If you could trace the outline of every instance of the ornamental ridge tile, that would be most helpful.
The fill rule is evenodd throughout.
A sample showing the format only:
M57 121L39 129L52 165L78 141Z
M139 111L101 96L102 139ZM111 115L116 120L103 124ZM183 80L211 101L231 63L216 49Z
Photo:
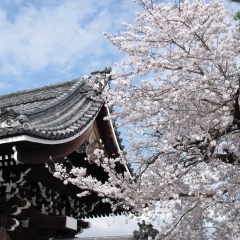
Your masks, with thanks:
M28 90L20 91L0 96L0 108L3 107L8 107L22 104L23 103L38 101L43 100L52 99L57 97L62 93L60 92L64 92L76 83L80 79L75 79L70 81L62 83L54 84L47 86L32 89Z

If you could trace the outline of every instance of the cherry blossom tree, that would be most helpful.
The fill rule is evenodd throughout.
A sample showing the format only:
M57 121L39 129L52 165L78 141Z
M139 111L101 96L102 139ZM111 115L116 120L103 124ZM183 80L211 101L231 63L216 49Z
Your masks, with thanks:
M111 43L127 55L126 60L117 65L118 71L111 74L113 88L103 87L91 81L91 78L85 79L96 89L101 88L101 96L105 101L107 107L118 106L117 110L106 120L121 119L121 125L127 127L130 140L128 154L115 159L105 158L101 149L95 149L96 158L95 163L102 167L109 175L109 182L102 183L87 175L84 169L73 168L69 173L58 164L54 175L85 190L78 197L82 197L93 191L98 193L105 201L110 203L113 209L120 208L131 211L135 216L145 215L153 222L159 220L159 234L157 239L240 239L240 233L240 140L240 109L239 91L240 77L239 66L240 36L239 30L231 12L224 9L222 1L215 1L206 3L202 0L185 1L178 4L166 4L151 0L141 0L136 2L142 7L142 12L136 14L136 25L124 23L128 31L114 36L105 34ZM136 175L132 176L128 172L118 175L114 168L117 160L124 164L128 162L132 163Z

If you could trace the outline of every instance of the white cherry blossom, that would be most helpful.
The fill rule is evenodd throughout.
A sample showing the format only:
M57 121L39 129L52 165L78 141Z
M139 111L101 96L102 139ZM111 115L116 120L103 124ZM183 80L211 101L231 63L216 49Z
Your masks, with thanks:
M240 167L240 124L239 91L240 75L239 66L240 34L231 12L224 9L222 1L215 1L206 3L202 0L185 1L178 4L167 4L149 0L135 1L142 6L142 12L136 14L136 25L124 23L128 31L114 36L104 33L111 43L128 56L127 60L115 66L120 69L111 74L113 88L105 88L101 95L108 106L118 106L117 110L108 119L119 118L122 125L128 128L130 143L127 155L114 159L105 158L101 150L95 150L96 162L109 174L109 182L101 183L81 169L74 168L70 173L57 164L55 176L86 190L79 197L94 191L106 202L110 203L113 209L130 210L136 216L147 215L151 221L159 220L159 234L157 239L240 239ZM116 161L132 163L136 175L120 174L115 171ZM90 82L96 90L100 87Z

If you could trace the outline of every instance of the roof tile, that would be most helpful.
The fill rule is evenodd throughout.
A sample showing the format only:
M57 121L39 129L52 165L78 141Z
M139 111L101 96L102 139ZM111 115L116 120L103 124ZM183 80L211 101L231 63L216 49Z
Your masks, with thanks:
M15 111L18 116L21 114L25 120L25 122L19 122L15 116L8 115L6 119L1 117L2 113L0 110L0 136L4 137L7 135L11 136L22 133L40 138L51 139L62 139L67 138L76 134L88 124L95 119L103 104L103 101L97 101L92 99L97 93L81 79L76 79L71 81L42 87L29 90L22 91L0 96L0 108L3 108ZM12 127L1 127L7 119L11 119L16 124ZM100 78L99 71L96 79Z

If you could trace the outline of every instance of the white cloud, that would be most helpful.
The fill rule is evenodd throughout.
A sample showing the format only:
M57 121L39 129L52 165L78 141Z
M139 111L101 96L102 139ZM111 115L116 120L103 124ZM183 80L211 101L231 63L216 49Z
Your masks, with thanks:
M125 55L119 55L118 50L111 45L104 37L102 32L105 31L113 34L122 30L121 22L134 22L135 16L135 12L140 9L129 0L91 0L87 1L71 0L1 0L0 5L0 78L2 83L7 83L11 82L12 90L9 85L9 91L15 91L20 89L29 88L54 82L67 80L81 76L95 70L112 66L115 61L119 62ZM236 5L227 3L226 5L235 7ZM0 93L4 92L0 88Z
M130 0L117 1L107 0L101 1L95 0L87 1L69 0L51 1L51 4L47 1L18 1L18 8L9 0L5 0L8 6L0 4L0 44L0 77L16 81L16 78L24 82L24 77L28 78L38 73L44 74L46 70L46 75L53 74L56 76L56 72L62 75L74 75L74 71L81 75L85 68L91 71L111 65L119 58L118 52L104 37L102 33L104 31L114 33L120 30L122 21L134 21L136 9ZM58 80L65 80L60 78Z
M37 10L32 6L26 7L21 9L15 18L14 24L7 21L5 12L1 11L0 16L1 25L0 30L1 36L5 36L0 41L1 46L0 53L0 58L4 65L12 63L18 68L26 66L31 70L40 70L52 64L56 64L60 66L75 58L77 54L81 55L91 43L93 38L95 37L93 32L89 34L89 30L80 26L79 22L84 18L85 14L92 14L89 6L84 6L84 15L81 11L81 6L78 6L75 1L71 1L55 8L42 8L41 10Z

